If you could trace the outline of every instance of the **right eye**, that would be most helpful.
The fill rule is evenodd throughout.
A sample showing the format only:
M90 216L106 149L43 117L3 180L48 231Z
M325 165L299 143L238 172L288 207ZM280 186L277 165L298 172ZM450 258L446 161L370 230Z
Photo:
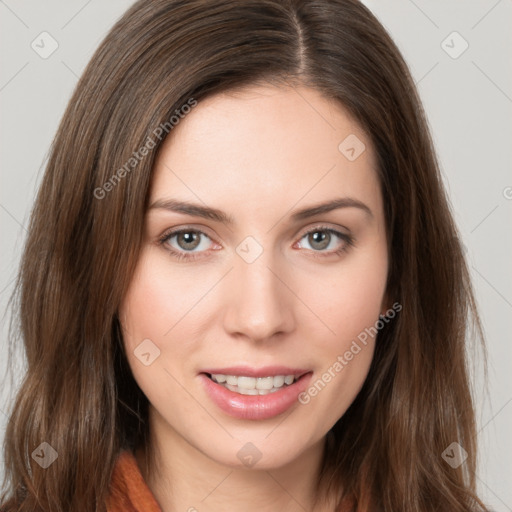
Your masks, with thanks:
M208 249L207 244L203 243L202 237L204 237L211 240L207 234L199 230L190 228L182 228L168 232L166 232L160 239L160 244L164 246L171 254L179 259L196 259L196 253L203 253Z

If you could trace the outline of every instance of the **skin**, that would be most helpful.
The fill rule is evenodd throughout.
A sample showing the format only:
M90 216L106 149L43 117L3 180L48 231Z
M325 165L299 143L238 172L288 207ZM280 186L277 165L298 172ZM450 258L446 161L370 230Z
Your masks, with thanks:
M163 144L154 167L149 203L170 197L220 209L233 217L234 225L161 209L149 209L146 218L145 239L137 269L119 310L128 360L136 381L150 401L150 448L156 458L154 468L144 468L144 451L136 452L143 476L164 511L272 511L334 510L314 507L314 480L319 470L326 433L347 410L364 383L375 350L373 337L306 406L296 402L291 410L267 420L236 419L222 412L205 393L198 375L204 368L251 364L258 367L276 364L313 370L312 384L346 352L364 329L373 326L389 306L384 296L388 265L383 203L377 176L375 155L369 138L342 106L308 87L276 87L269 85L255 85L235 92L213 96L199 103L172 131ZM341 208L293 223L290 216L297 210L339 197L351 197L368 205L371 215L356 207ZM355 237L354 245L338 256L333 251L347 244L333 234L327 247L304 233L322 224ZM173 227L204 231L198 246L192 249L180 235L160 245L158 239ZM337 147L349 134L355 134L367 148L355 161L350 162ZM247 263L235 250L248 235L256 239L264 251L253 263ZM133 353L143 339L149 339L160 349L160 355L147 367ZM261 459L252 467L244 466L236 454L249 441L261 452ZM187 254L195 252L196 260L178 260L165 247Z

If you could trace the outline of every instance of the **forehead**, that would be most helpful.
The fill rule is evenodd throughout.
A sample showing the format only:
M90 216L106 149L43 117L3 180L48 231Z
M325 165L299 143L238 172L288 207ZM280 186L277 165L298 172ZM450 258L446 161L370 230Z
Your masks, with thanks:
M151 193L152 199L168 194L186 200L203 200L209 204L215 203L245 206L253 211L268 208L277 201L283 206L291 206L307 195L310 203L330 195L352 195L373 203L378 208L380 199L374 151L370 139L339 102L324 97L316 90L306 87L279 87L258 85L209 97L202 101L180 120L163 143L155 164Z

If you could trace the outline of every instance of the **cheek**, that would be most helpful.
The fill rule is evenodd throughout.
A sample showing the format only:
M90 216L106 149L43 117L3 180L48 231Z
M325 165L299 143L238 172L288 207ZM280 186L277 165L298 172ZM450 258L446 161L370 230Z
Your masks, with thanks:
M178 275L169 272L169 266L165 259L155 254L150 248L142 254L129 288L119 308L119 314L125 333L125 344L134 349L144 339L148 338L153 340L160 348L164 348L177 330L182 327L180 320L190 307L189 303L195 298L193 288L187 288Z
M353 402L365 382L372 359L374 350L374 341L370 341L365 345L358 342L345 347L348 350L341 350L328 361L321 371L316 374L305 391L298 396L298 401L304 409L305 420L311 423L311 430L316 431L319 438L332 428L335 423L342 417Z
M365 381L373 358L379 315L382 311L387 277L387 258L384 243L375 250L346 261L346 265L340 266L331 276L330 280L322 279L324 293L318 289L313 296L315 311L320 312L322 323L329 327L330 335L317 336L315 345L309 347L322 364L315 373L309 387L299 400L308 409L311 418L324 418L323 428L329 428L344 414L359 392Z
M363 252L348 256L343 264L332 268L328 276L307 276L308 283L302 283L302 289L315 290L311 297L312 310L318 313L318 317L329 329L330 335L324 337L325 343L324 347L328 353L343 351L347 349L351 341L355 339L368 328L375 324L384 308L384 299L388 267L386 249L384 244L380 244L371 251ZM316 287L312 284L316 277Z
M173 410L173 421L186 424L187 416L194 416L194 405L184 395L180 383L184 381L183 371L191 349L186 343L179 343L180 339L186 338L187 321L179 322L189 308L189 300L178 291L183 289L175 284L181 284L178 276L169 275L168 265L159 258L155 258L150 254L142 256L129 288L120 306L119 311L125 349L129 366L136 382L155 409L162 412Z
M342 295L335 288L332 293L336 299L325 318L325 322L335 333L328 336L316 337L317 343L309 348L317 361L321 361L321 365L317 368L309 386L299 399L312 423L318 423L313 429L324 432L330 429L346 411L354 400L365 382L373 357L377 333L376 326L379 316L384 284L376 286L376 282L370 279L353 288L348 286ZM323 418L320 423L317 418Z
M179 362L186 357L186 343L170 343L178 334L183 324L178 323L180 318L186 313L183 295L177 292L180 288L169 284L180 280L165 274L165 263L147 253L143 253L131 282L130 286L121 303L119 310L119 316L122 328L124 345L126 350L127 358L135 378L143 389L149 383L153 386L158 386L160 381L168 380L168 376L165 372L166 367L163 362L168 358L167 353L172 347L172 359Z

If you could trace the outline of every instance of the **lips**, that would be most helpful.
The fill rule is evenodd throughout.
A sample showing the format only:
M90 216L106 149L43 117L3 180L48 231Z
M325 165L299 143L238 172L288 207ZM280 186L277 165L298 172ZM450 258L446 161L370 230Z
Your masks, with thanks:
M312 375L312 371L305 369L276 366L257 368L242 367L209 368L203 371L199 375L206 393L209 398L221 411L235 418L250 420L262 420L274 417L290 409L294 406L299 406L298 395L306 389ZM212 379L212 375L248 377L263 381L270 377L279 378L279 376L295 376L294 381L270 392L263 388L259 393L255 392L248 394L246 390L231 386L227 388L227 383L220 383Z

